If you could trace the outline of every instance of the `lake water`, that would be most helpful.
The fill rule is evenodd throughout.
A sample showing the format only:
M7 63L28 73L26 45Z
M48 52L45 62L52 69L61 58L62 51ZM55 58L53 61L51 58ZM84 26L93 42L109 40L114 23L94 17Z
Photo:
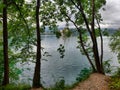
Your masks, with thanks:
M66 39L64 38L57 39L56 36L52 35L43 35L42 38L42 47L44 47L44 52L47 51L52 56L47 57L43 56L42 59L43 59L41 63L42 64L41 69L41 79L43 86L48 87L49 87L55 84L55 82L59 81L60 79L64 79L66 84L70 84L69 85L75 82L76 80L76 78L82 69L83 69L90 66L88 62L86 57L80 53L80 50L76 48L78 44L77 41L77 37L73 36L69 38ZM117 59L116 54L112 53L108 45L109 41L110 40L106 37L104 37L104 60L112 59L111 64L113 66L117 66L119 65ZM26 69L21 76L21 78L20 82L26 82L31 84L31 80L33 76L34 68L34 64L32 63L27 64L29 65L22 66L20 67L26 68ZM60 44L63 44L65 47L65 56L62 60L60 57L59 51L58 53L57 50ZM98 37L98 45L100 44L99 39ZM28 69L29 67L30 69L30 70ZM44 60L45 59L47 60Z

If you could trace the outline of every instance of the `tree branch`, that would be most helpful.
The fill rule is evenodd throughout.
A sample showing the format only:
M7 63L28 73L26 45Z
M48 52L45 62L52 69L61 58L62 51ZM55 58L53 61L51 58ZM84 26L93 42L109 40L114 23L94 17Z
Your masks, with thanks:
M81 2L79 1L79 6L75 4L75 2L72 0L71 1L75 6L80 11L82 15L86 25L87 29L91 36L91 30L90 31L89 24L88 22L85 14L83 10L83 8ZM79 7L79 6L81 6Z
M23 20L26 25L26 27L28 31L29 34L29 27L26 20L21 12L21 11L18 5L13 1L12 3L15 5L19 12L21 17L22 17Z
M99 22L97 18L97 17L96 15L96 20L97 22L100 35L101 43L101 52L100 59L101 65L103 68L103 39L100 26Z
M82 39L82 35L80 29L70 17L66 14L65 14L68 19L73 23L79 33L80 39L80 43L85 54L88 59L88 60L90 63L93 69L93 71L96 71L94 64L93 64L91 59L90 59L89 55L86 50L84 46L83 40Z
M25 24L26 28L28 31L27 30L28 36L28 41L27 39L28 43L27 41L28 45L27 43L28 47L28 51L29 51L29 47L30 41L29 43L30 35L30 30L27 22L22 13L20 7L14 2L16 1L13 1L9 4L14 4L19 12L21 17L23 20Z

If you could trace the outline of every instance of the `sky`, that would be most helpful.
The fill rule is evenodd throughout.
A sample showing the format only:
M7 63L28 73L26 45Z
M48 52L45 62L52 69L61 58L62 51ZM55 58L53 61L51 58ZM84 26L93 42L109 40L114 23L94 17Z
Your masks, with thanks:
M102 16L103 21L102 21L100 25L102 29L103 28L116 28L114 29L119 28L120 28L120 0L105 0L107 1L105 6L102 6L106 9L104 10L106 11L100 10L100 12ZM58 23L60 26L61 27L65 26L65 23ZM74 28L74 24L73 26L70 22L69 25L71 28Z
M103 7L107 10L103 11L101 9L101 16L102 14L103 21L101 25L101 27L106 28L120 28L120 0L107 0L107 2L105 6Z
M104 10L106 11L100 10L103 20L104 21L100 24L102 28L120 28L120 0L106 0L107 2L105 6L103 7L107 10ZM66 26L65 25L65 23L58 23L60 27ZM70 26L71 28L74 27L70 22ZM32 1L30 0L25 0L28 1Z

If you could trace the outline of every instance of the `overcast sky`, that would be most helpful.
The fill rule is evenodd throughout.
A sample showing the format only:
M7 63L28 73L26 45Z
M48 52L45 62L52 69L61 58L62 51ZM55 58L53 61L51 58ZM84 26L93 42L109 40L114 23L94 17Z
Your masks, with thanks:
M105 6L102 6L106 9L104 10L106 11L100 10L103 20L104 21L100 24L102 28L120 28L120 0L107 0L107 2ZM63 26L61 27L65 26L65 23L59 23L60 27ZM69 24L71 25L68 25L72 28L75 26L70 23Z
M101 11L101 12L103 19L103 24L101 24L102 27L111 28L119 28L120 26L120 0L107 0L107 2L105 6L104 6L106 10L105 11Z

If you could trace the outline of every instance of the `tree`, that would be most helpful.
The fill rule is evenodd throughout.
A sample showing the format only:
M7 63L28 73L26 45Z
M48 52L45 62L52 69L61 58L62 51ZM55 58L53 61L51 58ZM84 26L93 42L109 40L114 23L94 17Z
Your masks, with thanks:
M39 18L39 14L40 0L37 0L36 9L36 13L34 12L35 6L35 1L33 0L33 2L29 3L28 3L23 0L21 1L12 1L8 3L12 4L9 6L9 10L10 12L12 8L13 9L12 12L14 9L14 13L10 13L9 28L11 32L10 31L10 36L12 39L11 44L10 42L10 46L16 51L19 51L16 56L16 60L18 60L23 63L30 62L34 62L36 56L35 69L35 70L33 78L33 88L37 88L42 86L40 82L40 76L41 60L40 62L41 58L41 42L40 33ZM35 53L33 49L33 46L36 46L37 48L36 55L35 57ZM36 35L35 32L35 26L32 24L35 24L36 22ZM33 17L36 15L36 18ZM20 33L19 35L16 33ZM13 18L14 15L14 20ZM36 42L37 39L37 44ZM12 32L13 31L15 32ZM38 37L35 37L36 36Z
M33 44L34 46L36 45L35 41L36 43L35 32L35 26L31 26L35 23L34 16L34 10L33 12L34 7L34 3L30 4L25 2L25 0L19 0L17 1L11 1L10 0L8 9L9 13L9 20L8 24L9 32L9 38L11 39L10 46L14 52L18 52L13 56L16 56L15 60L23 63L32 62L34 61L35 56L35 52L33 50Z
M8 36L7 23L7 0L3 0L4 7L3 8L3 51L4 55L3 53L4 57L4 72L3 85L5 85L9 84L9 66L8 53Z
M9 22L10 38L12 38L10 45L12 48L12 49L16 51L16 52L19 51L18 53L14 55L15 59L20 61L21 62L25 63L28 62L34 62L35 56L36 57L36 59L35 66L35 70L33 80L33 87L35 88L40 87L42 86L40 82L40 77L41 59L41 41L40 34L39 17L39 13L40 1L38 0L37 2L36 9L36 13L34 12L35 6L35 0L34 0L30 3L25 2L25 0L21 0L23 1L10 1L9 4ZM36 46L37 48L36 56L34 50L33 51L33 46ZM35 33L35 28L34 24L36 23L36 34ZM14 13L11 13L11 10L14 11ZM36 14L36 19L34 17ZM36 41L37 39L37 43L36 45ZM19 35L17 34L18 32L19 34ZM38 35L37 36L37 37L34 36ZM36 20L36 22L34 21Z
M33 80L33 88L37 88L42 87L41 83L39 82L41 81L40 78L41 64L41 42L40 31L39 18L39 12L40 4L41 0L37 0L36 11L36 27L37 41L37 50L36 59L35 70Z
M111 36L111 40L110 47L114 53L117 53L117 56L120 63L120 28Z
M34 0L30 3L25 2L25 0L20 0L14 1L8 0L7 4L6 3L5 8L7 5L8 14L9 17L8 18L9 20L7 24L8 24L9 34L9 38L6 34L6 37L10 39L10 41L9 46L11 47L9 51L14 51L10 57L9 57L12 61L15 60L15 62L20 62L24 63L29 62L34 62L35 56L35 52L33 50L33 45L38 47L37 50L37 54L36 58L37 64L35 70L35 76L33 80L33 87L39 87L40 79L40 65L37 65L40 64L41 54L41 43L40 39L39 19L39 6L40 4L37 5L38 7L36 7L36 14L35 14L34 15L35 2ZM35 28L33 24L35 24L35 21L34 16L36 15L36 21L37 35L37 46L36 43L35 32ZM16 51L17 53L13 53ZM40 1L37 2L40 3ZM38 80L39 83L37 83ZM4 18L3 20L5 20ZM7 49L6 47L5 49ZM18 50L19 52L17 52ZM7 81L6 79L5 81ZM8 53L8 50L7 51ZM37 81L36 80L37 78Z
M106 1L104 0L98 1L100 0L90 0L92 1L86 0L54 0L54 3L59 6L56 6L57 9L56 10L58 20L63 21L61 20L65 20L68 24L70 22L74 25L77 30L79 34L79 42L81 46L80 47L81 51L86 55L92 67L94 72L96 72L104 74L103 65L102 66L103 60L103 41L101 31L100 24L99 24L102 19L101 20L101 15L99 14L99 10L104 4L105 6ZM98 47L97 38L96 33L99 32L98 35L100 36L101 40L101 52L99 52ZM90 38L91 42L89 43L87 42L88 38L86 38L86 33L89 33ZM98 25L98 29L96 28L95 27L96 23ZM94 22L96 21L97 23ZM84 28L86 29L83 29Z

